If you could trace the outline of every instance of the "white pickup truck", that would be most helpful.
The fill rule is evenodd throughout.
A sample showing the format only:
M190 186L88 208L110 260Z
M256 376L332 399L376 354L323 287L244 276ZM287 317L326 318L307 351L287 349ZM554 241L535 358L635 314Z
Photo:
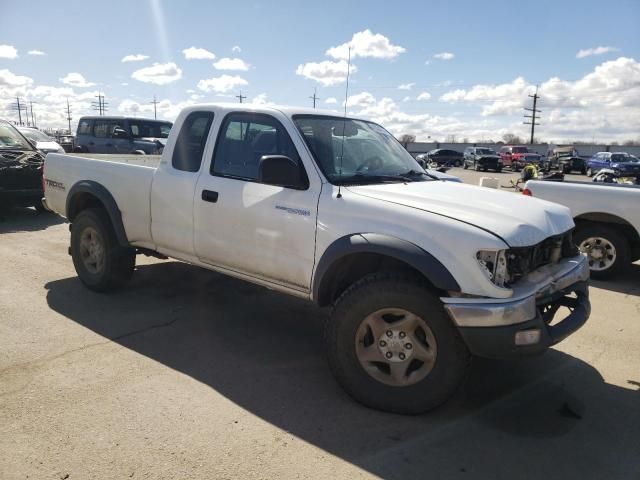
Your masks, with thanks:
M125 158L107 161L64 155L48 154L44 170L46 206L71 221L71 254L79 279L89 288L101 292L121 286L133 275L136 253L171 257L334 308L325 328L329 365L341 385L357 400L374 408L403 413L424 412L444 402L460 385L472 354L495 358L518 357L543 351L581 327L589 316L588 265L572 242L573 221L566 207L526 197L439 179L424 171L389 132L373 122L311 110L235 105L194 105L181 112L171 131L158 168L133 164ZM565 318L551 322L560 306L568 307Z
M640 259L640 186L607 183L563 182L537 181L533 180L526 183L524 192L534 197L559 203L570 208L576 227L574 239L580 250L587 255L592 278L608 279L626 269L631 263Z

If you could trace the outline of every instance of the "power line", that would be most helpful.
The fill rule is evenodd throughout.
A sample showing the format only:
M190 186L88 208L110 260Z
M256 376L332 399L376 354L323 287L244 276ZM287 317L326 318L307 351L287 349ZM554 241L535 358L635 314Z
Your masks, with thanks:
M316 101L320 99L316 94L317 90L317 87L314 87L314 92L313 96L308 97L313 100L313 107L315 110L316 106Z
M15 111L17 111L18 115L18 125L22 126L23 125L22 116L22 111L24 110L25 111L25 115L27 115L27 105L26 107L24 100L21 104L21 100L20 97L16 97L16 102L11 104L10 106L10 110Z
M154 107L154 119L157 119L157 112L156 107L159 102L156 100L156 96L154 95L153 101L149 103L152 103Z
M536 92L532 95L527 95L531 98L533 98L532 108L524 108L525 111L529 111L533 114L529 115L524 115L525 118L529 118L532 120L528 122L523 122L523 124L531 125L531 132L530 143L533 144L534 142L534 136L535 126L541 124L536 123L536 119L537 113L541 113L541 111L536 109L537 101L539 97L537 91L538 93L538 87L536 87Z
M242 92L241 89L239 95L238 95L234 97L239 99L239 103L243 103L243 99L246 99L247 97L242 95Z
M98 95L94 97L98 99L97 103L96 101L92 102L92 109L98 111L100 116L104 115L108 109L107 105L109 104L105 101L105 96L101 94L98 94Z

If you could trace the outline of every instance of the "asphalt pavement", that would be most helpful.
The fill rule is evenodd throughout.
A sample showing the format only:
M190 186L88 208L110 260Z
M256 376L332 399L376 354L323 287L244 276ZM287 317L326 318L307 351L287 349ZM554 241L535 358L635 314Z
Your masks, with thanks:
M321 327L329 312L302 301L189 265L140 257L134 277L127 289L106 296L88 291L77 280L68 252L69 226L58 217L21 208L5 214L0 232L0 479L103 479L136 478L159 479L385 478L536 479L640 479L640 264L615 281L591 283L592 317L582 329L540 357L508 362L475 360L466 383L449 403L431 413L413 417L379 413L356 404L337 385L326 366ZM491 174L452 169L452 173L471 183ZM499 174L508 183L509 173Z

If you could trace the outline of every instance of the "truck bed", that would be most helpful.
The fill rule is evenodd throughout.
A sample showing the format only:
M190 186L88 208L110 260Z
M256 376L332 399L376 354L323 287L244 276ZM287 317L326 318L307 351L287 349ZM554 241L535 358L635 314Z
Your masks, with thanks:
M61 215L67 216L67 198L73 188L80 183L93 182L100 184L113 197L121 214L127 237L133 245L152 247L150 197L153 176L161 158L160 156L130 155L52 154L48 154L45 160L44 175L47 183L46 200L49 207Z

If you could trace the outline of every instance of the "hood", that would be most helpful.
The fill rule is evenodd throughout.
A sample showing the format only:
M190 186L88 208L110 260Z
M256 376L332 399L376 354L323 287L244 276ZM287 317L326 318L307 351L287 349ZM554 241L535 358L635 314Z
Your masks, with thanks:
M357 186L349 186L348 190L360 195L409 207L444 216L470 224L490 232L504 240L511 247L532 246L551 236L561 234L573 228L574 224L568 208L557 204L523 195L460 183L436 181Z
M53 141L37 141L36 143L36 147L37 149L46 153L55 152L60 153L61 147L57 142Z
M612 162L610 168L614 168L620 170L628 172L628 171L635 172L640 172L640 163L634 162Z

